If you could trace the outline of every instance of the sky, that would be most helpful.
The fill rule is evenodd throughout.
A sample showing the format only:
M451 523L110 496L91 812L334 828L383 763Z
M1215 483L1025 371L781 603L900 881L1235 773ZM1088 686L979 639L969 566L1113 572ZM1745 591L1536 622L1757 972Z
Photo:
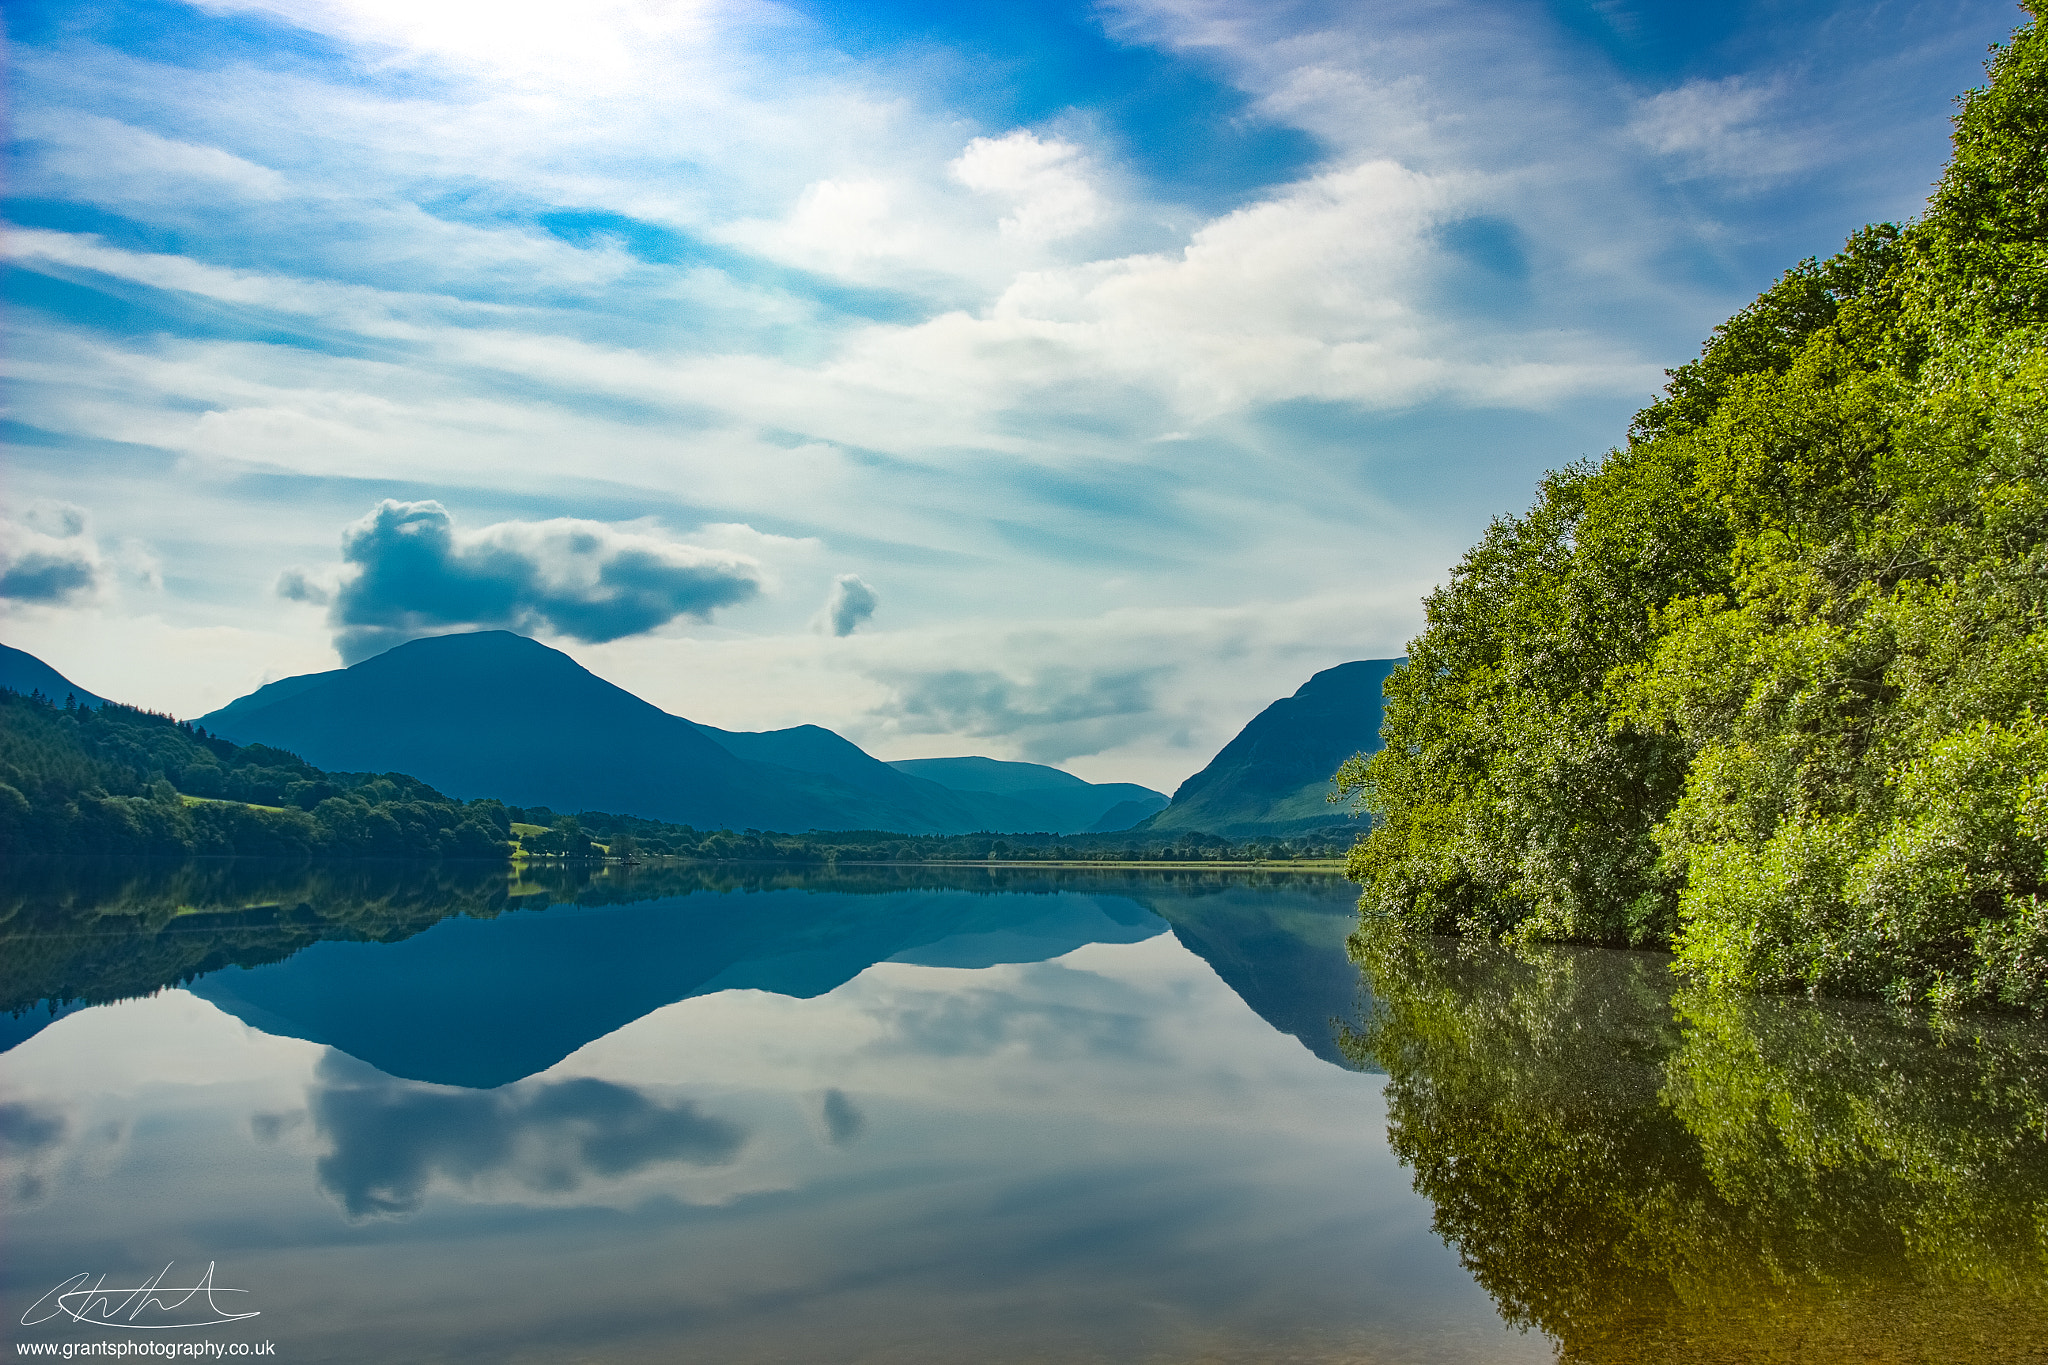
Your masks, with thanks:
M984 753L1172 791L1266 704L1338 662L1397 656L1423 623L1422 602L1494 516L1525 508L1543 471L1605 451L1710 330L1802 257L1827 254L1863 223L1917 215L1945 159L1952 103L2023 14L2004 0L1349 0L1125 0L1115 3L763 0L9 0L6 22L5 465L0 484L0 635L103 696L193 717L277 678L350 664L410 638L476 628L519 629L670 711L730 730L825 724L886 759Z

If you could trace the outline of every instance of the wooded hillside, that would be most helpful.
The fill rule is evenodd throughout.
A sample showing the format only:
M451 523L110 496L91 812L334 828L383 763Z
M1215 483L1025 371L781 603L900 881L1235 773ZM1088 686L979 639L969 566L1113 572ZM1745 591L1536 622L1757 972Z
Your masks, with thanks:
M327 773L287 752L261 745L239 746L172 718L120 705L59 707L45 698L0 690L0 850L12 853L345 855L508 858L508 813L496 800L458 802L403 774Z

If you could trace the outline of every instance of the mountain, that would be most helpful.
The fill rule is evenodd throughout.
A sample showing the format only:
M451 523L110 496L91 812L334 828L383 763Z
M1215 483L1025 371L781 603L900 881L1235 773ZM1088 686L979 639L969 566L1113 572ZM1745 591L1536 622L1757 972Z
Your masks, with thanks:
M1120 802L1096 819L1083 833L1110 833L1134 829L1151 815L1163 810L1168 798L1145 789L1149 794L1147 798Z
M1142 824L1148 830L1195 830L1231 838L1286 837L1353 823L1342 809L1326 803L1332 773L1354 752L1379 750L1383 683L1401 659L1351 662L1317 673L1295 693L1264 708L1206 767L1179 786L1169 806Z
M831 777L871 794L897 799L921 799L929 796L932 784L917 781L870 755L832 730L807 724L774 731L734 732L698 723L697 728L739 758Z
M493 795L511 804L622 811L691 824L809 827L815 806L728 752L698 728L591 674L564 654L510 632L494 631L415 640L345 669L281 680L198 719L199 724L238 743L264 743L296 753L317 766L336 770L404 772L466 799Z
M71 696L81 704L95 706L104 705L106 700L71 682L56 670L32 654L0 644L0 687L26 695L39 691L60 706Z
M1091 786L1083 780L1058 769L1043 765L978 757L897 760L888 766L939 783L953 790L1008 794L1017 794L1051 789L1078 790Z
M510 632L491 631L415 640L348 668L275 681L197 721L236 743L268 743L335 771L402 771L454 796L496 796L510 804L633 814L706 828L873 829L910 833L1081 831L1110 809L1148 791L1125 783L1096 787L1051 769L1034 769L1062 792L1058 799L961 789L883 763L829 730L810 725L765 732L730 732L677 717L590 673L565 654Z
M1349 958L1345 941L1358 926L1355 887L1346 880L1301 879L1283 900L1238 884L1196 895L1135 895L1137 900L1168 921L1181 944L1205 960L1234 993L1278 1031L1292 1035L1317 1056L1338 1066L1357 1067L1338 1047L1339 1028L1373 1017L1370 983Z
M1015 822L998 826L1009 830L1044 830L1062 833L1116 831L1126 829L1168 804L1168 797L1151 789L1132 783L1092 784L1061 770L1043 765L975 757L900 760L888 765L906 774L941 784L958 793L1006 798Z
M1258 1014L1327 1060L1345 1066L1332 1021L1361 1018L1361 976L1344 951L1357 917L1353 887L1338 879L1300 878L1280 900L1244 885L1218 887L1142 874L1086 875L944 866L786 870L651 866L567 869L533 881L482 861L33 860L9 870L15 915L0 923L0 1053L74 1011L182 985L263 1031L329 1043L395 1076L487 1088L543 1070L586 1043L672 1001L736 987L815 997L882 961L959 968L1047 960L1089 943L1128 943L1151 937L1167 926Z

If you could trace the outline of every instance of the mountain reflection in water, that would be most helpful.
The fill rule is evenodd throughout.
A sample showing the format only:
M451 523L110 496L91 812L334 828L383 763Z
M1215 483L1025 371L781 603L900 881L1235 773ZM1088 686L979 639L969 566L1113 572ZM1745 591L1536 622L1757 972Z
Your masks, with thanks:
M1336 1029L1370 1007L1344 949L1353 890L1333 877L913 868L556 870L551 878L478 868L211 866L16 868L0 929L8 1003L32 1003L1 1063L9 1235L0 1299L16 1324L40 1294L89 1266L110 1282L209 1261L263 1313L251 1323L293 1360L1083 1360L1379 1353L1426 1340L1464 1361L1540 1357L1540 1343L1504 1330L1487 1299L1428 1230L1427 1211L1380 1145L1380 1082L1341 1063Z
M0 1022L0 1046L12 1046L70 1009L180 984L266 1033L327 1043L396 1077L477 1088L500 1086L544 1070L585 1044L674 1001L724 990L757 989L801 999L824 994L882 960L967 968L1050 959L1089 943L1133 943L1174 928L1255 1010L1323 1058L1343 1065L1334 1021L1360 1012L1359 977L1336 948L1335 918L1349 909L1349 885L1333 878L1169 870L1105 875L1073 870L888 866L825 870L778 867L549 865L512 875L490 865L285 864L243 860L128 866L56 860L24 863L2 882L8 914L0 934ZM1279 918L1261 888L1283 883L1293 892Z
M1942 1022L1860 1005L1674 991L1662 955L1571 948L1512 952L1440 940L1405 940L1368 931L1354 940L1381 1008L1366 1029L1346 1036L1346 1051L1387 1069L1390 1141L1436 1209L1435 1224L1511 1321L1543 1330L1567 1361L2037 1361L2048 1358L2048 1036L2035 1022L1974 1016Z
M258 1332L296 1360L1088 1360L2041 1361L2048 1353L2048 1033L2035 1021L1970 1017L1938 1025L1883 1009L1675 992L1663 956L1595 950L1509 951L1358 935L1348 882L1286 874L959 868L499 867L234 862L140 865L14 861L0 872L0 1173L10 1233L0 1292L18 1340L72 1340L17 1325L35 1296L87 1267L116 1277L212 1260L263 1309Z

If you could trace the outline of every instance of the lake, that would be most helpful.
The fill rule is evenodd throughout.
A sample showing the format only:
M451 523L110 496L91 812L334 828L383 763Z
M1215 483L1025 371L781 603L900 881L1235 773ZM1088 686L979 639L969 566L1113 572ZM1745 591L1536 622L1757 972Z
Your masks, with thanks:
M16 862L0 869L0 1160L7 1210L0 1288L11 1343L204 1342L288 1361L2032 1361L2048 1356L2048 1032L2032 1021L1976 1017L1940 1022L1869 1006L1706 997L1674 987L1662 955L1579 949L1525 953L1360 936L1349 883L1319 874L918 867L506 869L456 866Z

